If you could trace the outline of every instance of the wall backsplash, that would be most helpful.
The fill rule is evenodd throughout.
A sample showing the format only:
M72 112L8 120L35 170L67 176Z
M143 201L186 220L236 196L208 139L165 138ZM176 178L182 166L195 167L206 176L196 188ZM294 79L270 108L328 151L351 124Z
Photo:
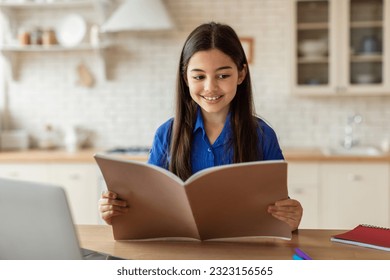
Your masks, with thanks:
M35 139L46 124L50 124L59 131L70 125L78 125L90 129L94 134L93 146L106 147L140 145L151 145L155 130L159 125L173 114L173 103L177 66L180 52L186 36L198 24L212 20L229 24L234 27L241 37L254 37L254 62L250 67L254 88L256 108L259 115L265 118L276 130L283 147L305 147L335 145L339 143L343 135L343 130L348 116L356 112L363 116L363 123L359 125L357 132L362 143L379 145L382 138L390 136L390 97L300 98L291 96L289 84L289 0L250 0L234 1L218 0L210 1L164 0L177 28L172 31L145 33L123 33L110 36L116 44L112 52L107 54L107 68L109 79L105 81L100 74L100 64L95 54L85 51L65 53L36 53L19 55L18 80L10 82L8 88L9 116L8 128L25 128ZM96 82L93 88L84 88L77 84L76 66L82 61L94 75Z

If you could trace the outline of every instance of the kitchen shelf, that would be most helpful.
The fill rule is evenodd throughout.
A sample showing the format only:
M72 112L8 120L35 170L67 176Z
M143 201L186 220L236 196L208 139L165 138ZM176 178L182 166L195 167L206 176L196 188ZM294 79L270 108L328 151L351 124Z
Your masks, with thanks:
M383 22L381 21L359 21L355 22L351 22L350 27L353 28L382 28L383 26Z
M329 24L325 22L324 23L320 22L322 23L301 23L297 24L297 29L300 30L314 30L327 29L329 28Z
M33 2L19 3L0 3L0 9L4 14L8 16L9 20L13 19L12 18L12 14L20 10L38 11L41 10L60 10L79 9L83 9L92 7L97 11L98 15L99 21L101 21L106 17L105 10L108 6L108 4L104 4L102 0L81 0L79 1L68 1L48 3L37 3Z
M0 8L15 9L29 9L34 8L38 9L45 8L66 8L70 7L74 8L81 7L87 7L99 2L100 1L89 0L88 2L87 0L83 1L79 0L81 1L65 1L61 2L45 3L25 2L27 3L0 3Z
M7 46L7 45L0 46L0 51L7 52L54 52L75 51L85 51L102 50L107 48L110 46L107 44L101 44L98 46L93 46L89 44L80 44L80 45L73 47L64 47L60 45L52 45L48 46L38 45L29 45L25 46L15 45L11 45Z
M19 3L0 3L0 10L7 19L8 17L8 21L13 22L15 13L22 10L33 11L37 11L44 10L48 11L53 10L62 11L77 10L89 8L93 8L97 14L96 19L97 23L102 23L107 16L106 12L109 8L111 4L102 0L81 0L77 1L68 1L48 3L37 3L33 2Z
M100 25L106 17L106 12L110 5L109 1L99 0L80 0L78 1L66 1L47 3L37 3L33 2L17 3L0 3L0 12L7 23L3 29L4 34L8 34L8 37L4 37L2 42L0 42L0 53L4 56L5 65L13 80L17 79L17 72L16 66L17 56L26 53L40 53L45 54L52 53L90 51L95 53L101 62L102 68L101 72L104 79L107 79L106 58L107 49L111 46L109 44L101 43L97 46L85 42L73 47L67 47L59 45L19 45L13 34L22 25L18 18L19 11L28 12L29 17L37 17L42 10L45 13L50 13L55 11L59 15L73 13L79 13L83 16L92 9L94 13L93 22L89 22L90 25L95 24Z
M88 51L92 51L96 52L101 62L102 68L102 75L104 79L107 79L106 58L106 50L112 45L105 43L98 46L93 46L89 44L81 44L77 46L73 47L65 47L58 45L49 46L35 45L21 46L17 45L9 46L0 46L0 51L1 51L10 70L12 80L17 80L17 72L14 61L15 59L15 55L19 53L52 53L69 52Z
M351 58L351 62L382 62L383 60L383 56L379 54L375 55L374 54L372 55L352 55Z
M327 63L329 62L328 57L311 58L300 57L299 59L298 57L298 63L302 64L321 63Z

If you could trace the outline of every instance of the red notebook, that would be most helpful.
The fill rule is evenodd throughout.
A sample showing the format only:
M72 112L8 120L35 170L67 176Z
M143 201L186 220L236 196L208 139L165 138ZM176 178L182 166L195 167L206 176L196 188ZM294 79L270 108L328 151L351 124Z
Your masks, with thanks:
M390 251L390 228L386 228L378 227L367 225L360 225L347 232L331 237L331 241L338 242L355 245L387 251Z

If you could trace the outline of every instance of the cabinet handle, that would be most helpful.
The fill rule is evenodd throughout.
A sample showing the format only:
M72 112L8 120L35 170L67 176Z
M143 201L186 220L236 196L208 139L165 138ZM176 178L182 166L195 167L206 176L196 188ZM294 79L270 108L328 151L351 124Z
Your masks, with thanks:
M70 174L69 178L72 180L79 180L81 176L79 176L81 175L76 173L74 174Z
M19 178L20 176L19 172L15 171L13 171L9 173L8 176L14 178Z
M362 176L359 174L348 174L348 176L347 177L349 181L358 182L363 180L363 176Z
M340 87L341 94L342 93L343 93L347 91L347 87L344 86Z
M347 91L347 87L343 86L337 86L335 89L336 93L341 94L345 93Z

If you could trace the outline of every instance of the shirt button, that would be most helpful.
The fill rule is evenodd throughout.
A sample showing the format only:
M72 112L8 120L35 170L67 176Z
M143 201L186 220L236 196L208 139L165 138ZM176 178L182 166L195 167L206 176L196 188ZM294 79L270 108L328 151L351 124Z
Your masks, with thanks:
M208 148L207 151L210 152L211 152L211 148Z

